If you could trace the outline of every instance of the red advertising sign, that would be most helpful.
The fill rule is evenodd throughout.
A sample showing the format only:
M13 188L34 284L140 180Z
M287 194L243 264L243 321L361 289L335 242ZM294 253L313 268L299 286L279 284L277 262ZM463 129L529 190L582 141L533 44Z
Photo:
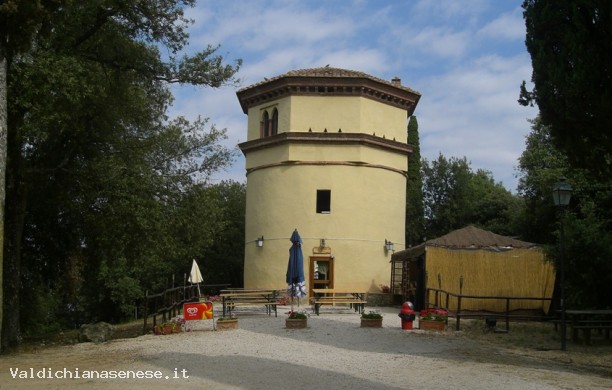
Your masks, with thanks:
M184 304L183 308L185 321L204 320L213 319L213 306L212 302L201 302L199 303L192 303Z

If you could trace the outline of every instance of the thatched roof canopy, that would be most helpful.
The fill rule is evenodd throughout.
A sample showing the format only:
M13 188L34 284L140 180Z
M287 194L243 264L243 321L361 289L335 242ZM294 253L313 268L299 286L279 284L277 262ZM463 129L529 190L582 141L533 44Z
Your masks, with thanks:
M496 234L492 232L477 228L473 226L469 226L454 231L435 239L429 240L422 244L397 252L392 255L392 261L399 261L418 257L423 254L428 246L442 247L450 249L476 249L496 251L500 251L519 248L530 248L537 247L537 244L522 241L509 237Z

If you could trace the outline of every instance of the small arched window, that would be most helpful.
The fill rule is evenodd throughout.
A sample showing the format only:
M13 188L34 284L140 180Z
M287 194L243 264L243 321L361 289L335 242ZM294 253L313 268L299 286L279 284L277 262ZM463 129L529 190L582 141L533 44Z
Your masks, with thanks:
M261 138L269 136L269 131L270 123L269 116L267 111L265 111L263 115L262 121L261 124Z
M271 126L271 135L275 135L278 134L278 111L275 107L273 114Z

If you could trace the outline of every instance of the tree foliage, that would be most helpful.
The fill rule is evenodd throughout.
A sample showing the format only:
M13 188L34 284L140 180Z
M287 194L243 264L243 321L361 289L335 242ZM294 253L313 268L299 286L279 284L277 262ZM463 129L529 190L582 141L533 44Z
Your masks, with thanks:
M65 2L61 0L41 1L17 0L5 0L0 3L0 303L4 303L4 286L3 281L4 277L3 268L4 270L5 228L6 174L7 162L8 136L7 86L8 72L11 60L15 55L29 49L32 42L32 36L36 34L43 36L50 32L50 18ZM3 305L0 304L0 334L2 333L2 326L4 322Z
M438 159L430 162L424 159L422 166L426 232L428 238L435 238L471 224L487 230L506 235L517 235L515 224L516 216L520 209L520 200L503 187L502 183L496 183L490 172L482 170L472 171L469 163L465 157L461 159L454 157L448 159L440 154Z
M238 287L243 286L244 240L246 200L246 186L241 183L223 181L218 184L208 187L205 194L208 199L215 199L218 205L219 219L224 223L212 233L212 244L200 252L200 261L204 274L205 283L223 283Z
M565 177L569 174L567 158L556 149L552 140L549 126L544 125L539 117L530 121L532 125L532 130L526 138L526 148L519 159L518 174L519 172L518 193L524 200L524 208L521 218L521 229L528 241L544 244L552 243L553 237L553 226L556 219L551 193L554 183L558 181L560 177Z
M421 170L421 164L420 145L418 129L418 122L416 116L411 116L408 125L408 144L413 147L413 153L409 155L408 160L406 207L406 234L405 241L406 247L420 244L423 240L425 236L425 230L422 181Z
M601 178L609 177L612 173L612 141L610 127L612 120L612 28L612 3L608 0L525 0L523 4L525 21L527 30L526 45L532 59L533 71L532 75L533 91L527 91L524 81L519 102L524 105L538 103L542 122L550 127L551 138L560 151L564 152L573 167L585 169L588 174Z
M27 335L43 328L72 325L91 320L120 320L133 313L135 304L147 289L156 290L170 285L169 276L188 266L191 260L211 247L218 228L223 228L223 211L214 197L204 196L208 176L231 162L234 152L221 146L226 131L217 129L205 119L190 121L183 118L168 119L165 112L172 101L168 83L184 83L213 87L235 82L234 76L240 64L226 65L213 46L192 56L180 55L188 40L182 7L192 5L192 0L164 0L140 2L110 0L94 2L68 2L49 18L50 33L35 35L28 50L13 57L8 75L9 117L5 278L5 295L18 298L4 301L6 312L2 344L6 348L20 342L22 324ZM45 314L33 321L21 322L19 312L39 302ZM160 49L167 50L165 58Z
M521 222L521 228L528 240L547 245L549 258L555 261L556 267L560 266L561 251L560 246L564 245L564 254L567 306L571 308L603 308L610 307L606 297L611 293L612 279L612 266L608 259L612 256L611 226L612 194L610 190L612 183L610 179L591 180L586 170L572 168L564 154L552 140L550 127L543 124L539 117L532 121L532 131L527 137L526 148L519 160L519 193L525 201L525 207ZM552 190L554 183L564 176L573 189L572 198L569 208L563 211L555 209L552 199ZM563 223L565 233L561 244L561 223Z

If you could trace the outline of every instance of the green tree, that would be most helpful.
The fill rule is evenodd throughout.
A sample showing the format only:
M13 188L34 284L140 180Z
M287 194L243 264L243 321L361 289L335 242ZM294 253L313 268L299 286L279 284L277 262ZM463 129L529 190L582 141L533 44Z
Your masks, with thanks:
M182 7L194 4L191 0L165 0L138 2L116 1L72 2L59 9L50 20L51 29L48 35L37 34L30 50L14 58L8 75L9 105L7 192L7 246L4 272L5 294L17 298L4 301L5 314L2 344L4 348L19 344L21 336L20 310L43 296L46 304L40 326L62 321L73 314L81 320L99 319L119 320L132 311L135 300L148 288L157 288L178 266L172 262L189 252L180 244L186 240L181 234L191 234L189 244L201 248L211 244L211 236L202 233L201 225L215 226L215 220L196 220L187 208L188 200L198 184L230 161L232 153L219 145L226 133L208 125L206 120L167 119L165 113L172 99L168 83L184 83L214 87L233 82L240 63L225 65L213 46L192 56L179 56L188 39ZM160 55L161 47L168 51L167 59Z
M560 216L559 221L563 221L565 231L564 238L565 280L567 307L580 309L589 308L595 309L610 308L609 296L612 292L612 264L609 259L612 255L612 238L610 222L610 211L602 213L599 205L593 199L583 198L583 189L579 184L571 183L577 191L578 200L571 203L579 203L577 207L574 205L568 214ZM552 247L552 258L560 259L559 244ZM607 205L612 204L609 188L612 183L608 183ZM557 244L559 241L559 225L557 225ZM600 188L598 192L606 189Z
M553 226L556 219L554 207L552 203L551 191L554 184L561 177L568 177L570 172L568 169L569 165L564 155L556 149L550 134L550 127L545 125L539 117L530 121L532 126L530 134L526 138L526 149L519 158L518 175L518 194L523 198L525 207L521 217L521 229L527 241L543 244L553 243Z
M469 200L469 184L472 173L466 157L459 159L452 156L449 160L440 154L437 159L429 163L425 158L422 165L424 202L426 223L426 234L428 238L438 237L458 228L466 226L469 222L468 218L470 205Z
M612 35L612 3L607 0L524 0L523 5L527 32L526 45L532 59L534 91L527 91L524 81L522 87L519 102L524 105L536 103L539 107L542 122L550 127L551 138L555 144L566 156L573 167L586 169L588 174L604 179L612 175L612 141L610 127L612 120Z
M492 231L498 234L509 236L517 236L520 230L518 228L518 219L523 207L522 199L514 195L509 191L499 182L495 182L491 172L479 169L472 176L470 182L471 212L470 223L486 230Z
M587 171L571 167L563 152L558 149L552 139L550 127L546 125L537 117L532 123L532 129L527 138L525 150L519 160L519 195L524 199L525 207L521 228L529 241L547 245L549 258L554 259L557 267L561 255L559 243L561 222L565 228L564 243L567 306L577 308L601 308L610 307L607 298L612 292L612 266L608 260L612 254L611 226L612 216L612 183L610 179L597 181L590 179ZM553 184L564 176L573 188L572 200L569 208L563 213L555 209L551 196Z
M406 226L405 230L406 234L405 241L406 247L420 244L425 237L425 230L422 181L421 170L421 164L420 145L418 129L418 122L416 116L411 116L408 125L408 133L407 137L408 143L413 147L413 151L408 158L408 164L406 198Z
M7 157L8 141L8 129L7 92L8 74L12 58L16 55L27 50L31 44L31 37L36 34L43 35L49 32L49 18L65 2L60 0L36 2L27 0L3 0L0 4L0 335L2 332L4 295L3 295L5 232L5 214Z
M220 213L219 217L224 225L215 230L213 237L213 243L199 255L204 272L205 282L213 284L226 283L236 287L243 287L245 214L246 204L246 186L241 183L226 181L206 188L205 196L214 199L219 206L217 209Z
M435 238L471 224L499 234L517 236L517 217L522 207L521 200L505 189L501 183L496 183L490 171L480 170L474 173L465 157L461 159L454 157L448 159L440 154L437 160L429 162L425 158L422 163L426 233L428 238Z

